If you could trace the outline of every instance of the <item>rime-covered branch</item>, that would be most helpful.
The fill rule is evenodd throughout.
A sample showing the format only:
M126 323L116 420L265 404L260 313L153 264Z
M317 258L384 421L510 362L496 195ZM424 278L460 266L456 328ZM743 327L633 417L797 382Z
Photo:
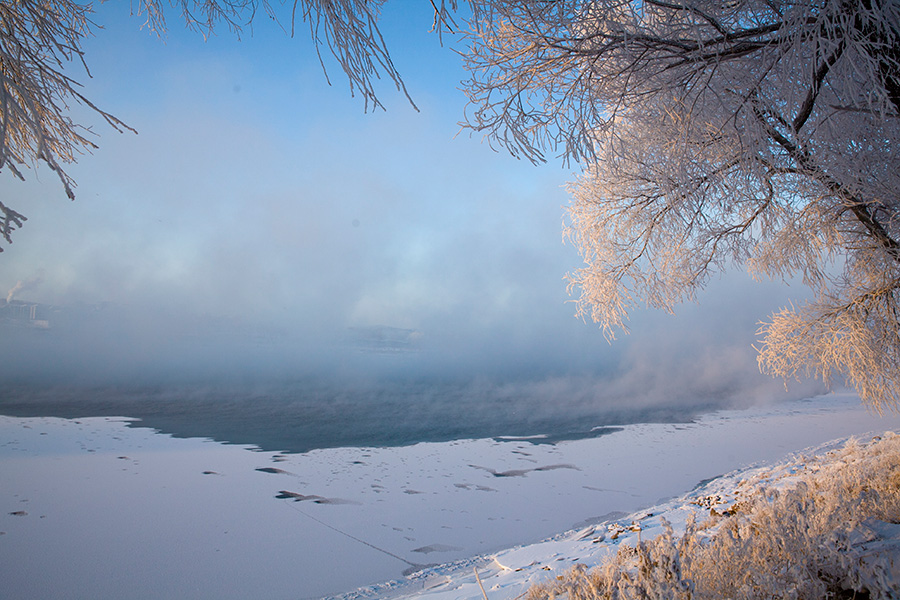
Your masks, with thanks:
M21 227L26 219L24 216L0 202L0 235L9 243L11 243L11 232ZM0 247L0 253L4 250Z
M708 0L558 0L518 0L490 5L470 36L467 126L515 154L537 162L552 154L583 163L583 176L573 185L568 234L585 259L585 266L570 276L571 289L579 294L579 313L597 320L609 337L624 327L629 313L639 305L671 310L676 303L693 298L715 272L741 262L757 273L782 278L799 276L815 290L814 309L792 312L805 323L783 336L776 327L764 330L765 370L785 377L833 352L829 373L841 373L873 404L895 405L898 397L870 381L900 382L900 362L857 361L867 347L888 357L900 354L900 309L896 286L900 279L900 154L900 3L896 0L815 0L811 2L752 0L725 3ZM828 330L827 323L852 323L857 328L852 336L813 334ZM794 351L807 342L819 350ZM813 366L809 372L823 376L824 370ZM855 354L850 339L862 344Z

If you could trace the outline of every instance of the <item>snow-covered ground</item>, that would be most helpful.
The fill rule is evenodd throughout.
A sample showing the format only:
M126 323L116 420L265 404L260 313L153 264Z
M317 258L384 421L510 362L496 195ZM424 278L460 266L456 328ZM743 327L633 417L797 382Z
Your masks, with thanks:
M516 597L532 584L581 562L591 564L613 549L612 536L621 525L617 540L628 540L632 521L642 524L642 535L652 535L661 511L678 524L691 501L675 499L702 482L739 469L762 465L836 438L900 429L900 415L870 415L850 393L750 410L712 413L690 424L634 424L593 439L547 444L534 440L466 440L391 448L343 448L284 455L197 439L175 439L148 429L128 427L123 419L0 418L0 558L3 599L48 598L313 598L338 595L393 598L424 594L430 600L482 597L475 570L492 600ZM722 476L710 485L726 487L731 479Z
M557 535L543 541L426 569L401 579L359 589L341 596L339 600L364 600L377 598L384 600L503 600L523 597L532 586L551 581L577 565L593 567L608 561L624 546L634 547L641 541L657 537L670 527L676 540L683 534L690 518L699 524L716 514L719 523L749 498L758 499L757 491L790 488L825 469L840 469L849 454L858 453L858 449L888 438L897 448L895 432L888 431L880 435L854 436L833 440L771 464L740 469L699 485L681 496L639 511ZM851 529L849 552L860 573L872 578L868 583L879 584L880 597L897 598L900 593L900 525L869 519ZM715 524L705 534L715 533Z

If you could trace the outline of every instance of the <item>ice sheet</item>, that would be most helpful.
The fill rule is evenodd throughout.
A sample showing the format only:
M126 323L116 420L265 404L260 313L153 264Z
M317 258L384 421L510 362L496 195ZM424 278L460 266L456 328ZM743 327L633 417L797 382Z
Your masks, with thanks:
M89 598L93 600L174 597L189 599L316 598L353 592L391 596L431 588L433 598L482 597L473 572L476 566L493 600L517 596L523 585L593 556L560 544L560 532L585 529L612 516L630 514L687 491L703 480L845 436L900 428L900 417L869 415L854 395L844 394L770 407L709 414L690 424L640 424L596 438L548 445L525 440L465 440L390 448L339 448L299 454L280 454L197 439L178 439L127 425L121 418L72 419L0 417L0 552L5 598Z

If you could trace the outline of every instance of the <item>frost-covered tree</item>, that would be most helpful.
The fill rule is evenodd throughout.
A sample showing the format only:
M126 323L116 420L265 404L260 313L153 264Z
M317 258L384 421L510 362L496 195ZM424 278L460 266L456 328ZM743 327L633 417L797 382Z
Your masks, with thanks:
M515 155L539 162L550 154L582 164L583 174L572 186L569 232L587 265L570 276L581 314L596 319L609 336L624 328L631 309L644 305L671 310L677 303L693 298L712 276L736 262L760 276L803 279L816 293L813 302L781 311L761 328L760 365L763 370L785 378L808 373L827 381L844 376L874 408L900 403L900 236L898 216L900 181L900 0L468 0L468 29L460 47L472 77L464 83L471 102L464 123ZM66 108L71 100L91 107L116 129L126 126L85 99L64 67L83 60L80 42L90 31L90 6L66 0L0 2L0 168L22 177L21 166L41 160L57 173L71 197L73 184L62 167L93 144L86 130L70 120ZM284 5L258 0L138 0L133 5L152 30L165 31L165 10L175 10L187 24L205 34L221 24L238 33L260 12L280 17L291 26L305 24L318 46L331 52L366 105L379 105L372 81L385 76L406 93L377 27L382 0L295 0ZM436 31L455 30L456 0L425 0L434 7ZM25 220L21 214L0 202L0 235L6 237Z
M826 380L844 376L873 407L896 406L900 397L900 135L900 3L895 0L524 0L490 3L470 40L469 124L514 153L536 161L549 151L584 163L584 172L573 185L568 232L587 264L569 277L579 294L579 311L598 321L609 336L624 328L630 309L643 305L666 309L695 296L712 275L735 262L748 265L754 274L782 278L800 276L816 293L809 305L786 308L762 326L759 360L762 370L785 378L807 372Z

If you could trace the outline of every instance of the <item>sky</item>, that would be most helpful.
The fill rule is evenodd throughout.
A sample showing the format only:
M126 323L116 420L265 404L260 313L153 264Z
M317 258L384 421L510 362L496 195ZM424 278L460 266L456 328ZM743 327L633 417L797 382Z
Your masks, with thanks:
M388 2L382 18L383 34L419 112L386 81L378 91L386 109L365 112L361 98L353 98L338 66L326 58L330 86L302 27L292 39L263 16L239 40L224 30L207 40L185 29L172 12L165 40L141 28L142 17L129 15L128 3L95 4L97 30L84 46L92 78L74 70L89 99L139 132L119 134L81 107L72 113L95 133L99 148L68 168L77 184L75 202L68 201L54 174L38 166L24 183L0 173L0 194L29 219L0 256L0 292L16 289L12 298L78 309L78 325L34 339L11 335L0 341L0 376L38 379L151 378L166 373L234 374L269 377L301 373L528 378L545 381L589 381L586 388L624 397L664 399L714 393L754 401L783 394L783 383L758 374L753 348L759 321L804 291L775 282L753 282L740 270L713 281L704 294L672 315L640 310L631 317L632 334L608 343L597 325L577 319L564 276L582 264L576 250L563 239L567 183L578 169L555 161L536 166L490 148L478 135L459 129L467 103L459 82L466 77L452 37L444 35L444 47L432 32L431 3ZM388 330L404 336L405 352L361 352L359 343ZM817 388L797 383L789 395L804 395Z

